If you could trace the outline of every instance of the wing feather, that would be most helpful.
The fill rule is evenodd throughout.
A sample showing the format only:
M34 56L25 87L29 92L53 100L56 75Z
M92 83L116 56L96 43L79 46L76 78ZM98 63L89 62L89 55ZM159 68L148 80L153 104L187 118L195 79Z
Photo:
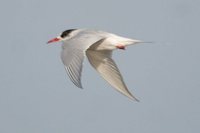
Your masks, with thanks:
M85 55L85 51L92 45L99 41L102 38L98 36L92 36L89 34L82 34L78 35L73 39L68 40L63 43L62 47L61 58L62 60L68 75L70 79L77 87L82 88L81 80L82 66L84 59ZM90 38L92 39L87 39Z
M75 50L73 54L75 54L71 57L73 57L69 65L66 66L65 64L65 68L69 77L71 80L77 87L82 88L81 79L82 68L82 64L84 59L84 53L80 51L76 50Z
M111 57L112 53L112 51L105 51L107 50L98 51L90 50L90 49L86 51L86 56L87 54L88 59L91 64L100 74L107 82L117 90L126 96L137 101L138 101L129 91L125 84L121 74L117 66Z

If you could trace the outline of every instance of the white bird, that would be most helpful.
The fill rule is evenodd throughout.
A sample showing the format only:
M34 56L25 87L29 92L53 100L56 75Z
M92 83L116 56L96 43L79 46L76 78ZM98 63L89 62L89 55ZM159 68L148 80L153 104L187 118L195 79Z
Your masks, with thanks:
M126 38L110 33L102 31L93 30L85 29L70 29L63 32L57 37L47 42L48 43L63 41L62 47L61 58L67 72L71 80L77 87L82 88L81 79L82 66L85 55L88 59L90 63L103 78L113 87L118 91L120 92L131 99L138 101L130 92L124 82L121 74L117 66L112 58L112 54L113 50L120 49L125 49L125 47L131 45L131 44L142 43L142 41L133 39Z

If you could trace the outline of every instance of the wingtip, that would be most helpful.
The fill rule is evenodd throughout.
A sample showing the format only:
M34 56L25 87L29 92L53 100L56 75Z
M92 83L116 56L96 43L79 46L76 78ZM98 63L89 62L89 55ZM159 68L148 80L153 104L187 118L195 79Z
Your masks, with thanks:
M137 102L139 102L141 101L135 98L133 99Z
M138 99L127 89L125 93L124 92L120 92L130 99L137 102L140 102L139 99Z
M129 98L134 101L139 102L141 102L139 100L132 95L129 97Z
M83 88L82 84L77 84L73 82L75 86L81 89L83 89Z
M79 87L77 88L83 89L83 86L81 85L76 87Z

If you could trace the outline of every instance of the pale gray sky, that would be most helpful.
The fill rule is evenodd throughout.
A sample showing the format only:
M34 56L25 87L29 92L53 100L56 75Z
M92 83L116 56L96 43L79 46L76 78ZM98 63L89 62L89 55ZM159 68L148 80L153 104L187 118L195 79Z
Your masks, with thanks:
M2 0L0 3L0 14L1 18L0 31L1 36L0 53L1 66L0 75L0 133L76 133L80 132L85 133L184 133L200 132L200 65L199 61L200 55L199 51L200 47L199 39L200 23L200 0L163 0L103 0L99 1L91 0L84 0L80 1L74 0L58 0L54 1L28 0ZM114 57L129 89L141 102L134 102L117 92L106 83L93 69L85 59L82 81L84 88L82 91L73 85L67 76L60 58L60 43L48 45L45 43L53 37L57 36L62 31L71 28L86 28L99 29L111 32L127 37L149 41L155 41L155 44L142 44L129 47L124 51L115 51Z

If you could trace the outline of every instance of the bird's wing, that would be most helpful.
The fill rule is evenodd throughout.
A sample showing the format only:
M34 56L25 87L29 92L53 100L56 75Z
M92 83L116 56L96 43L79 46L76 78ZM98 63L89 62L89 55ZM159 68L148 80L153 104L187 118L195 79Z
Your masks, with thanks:
M91 37L91 39L88 39L88 35L81 35L83 36L78 36L74 38L64 42L62 46L61 58L67 72L67 73L71 80L77 87L82 88L81 80L82 66L85 55L85 52L89 47L100 39L99 37Z
M103 45L101 44L100 43L105 43L105 42L99 41L100 42L93 45L86 51L86 56L87 54L88 59L91 64L100 74L107 82L117 90L126 96L137 101L138 101L129 91L125 84L118 68L114 61L111 57L112 57L112 51L110 50L97 50L99 45Z
M65 66L65 68L67 72L67 73L71 80L77 87L82 88L81 80L82 64L84 59L84 55L83 51L77 50L73 50L73 52L69 52L69 53L65 50L63 50L61 54L61 58ZM71 59L68 58L71 57Z

